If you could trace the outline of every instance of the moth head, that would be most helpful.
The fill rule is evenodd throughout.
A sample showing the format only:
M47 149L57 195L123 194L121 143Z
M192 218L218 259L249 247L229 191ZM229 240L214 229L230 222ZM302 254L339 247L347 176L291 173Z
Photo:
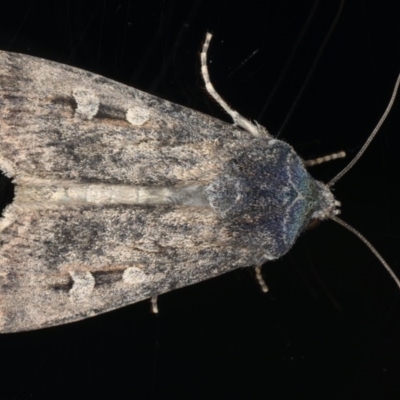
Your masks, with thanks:
M340 209L341 203L335 199L331 191L328 186L320 182L315 182L319 187L319 193L320 195L317 209L315 209L311 217L311 221L317 220L321 221L322 220L329 219L334 216L340 214Z

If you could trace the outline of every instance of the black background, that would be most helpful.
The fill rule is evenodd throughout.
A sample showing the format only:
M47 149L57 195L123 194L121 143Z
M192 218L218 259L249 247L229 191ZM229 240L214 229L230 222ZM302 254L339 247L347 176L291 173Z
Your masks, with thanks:
M400 395L400 291L373 254L354 236L330 221L303 235L288 255L264 266L263 273L271 293L260 293L252 269L238 270L212 280L163 295L159 299L160 315L152 315L147 301L88 320L44 330L0 336L0 399L299 399L398 399ZM330 39L326 39L341 6L340 1L230 1L140 0L18 1L0 7L0 48L46 58L92 71L153 94L225 120L230 120L204 91L199 69L199 52L207 29L215 34L209 52L211 79L219 92L237 111L267 127L274 135L280 130L292 107L296 106L281 134L305 159L345 150L350 157L312 169L313 175L325 182L334 177L362 145L385 109L400 68L400 30L396 2L351 0L344 3ZM398 135L400 127L399 100L384 126L359 164L335 186L335 195L342 203L342 218L362 232L400 276L399 254L400 242ZM296 100L315 62L316 66L300 99Z

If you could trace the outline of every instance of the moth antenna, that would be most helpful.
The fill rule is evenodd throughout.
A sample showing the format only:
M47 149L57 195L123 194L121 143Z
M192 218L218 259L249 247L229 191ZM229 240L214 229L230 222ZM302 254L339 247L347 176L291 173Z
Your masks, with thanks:
M371 251L378 259L390 275L400 289L400 281L388 264L379 253L371 243L359 232L353 227L341 219L335 216L331 216L330 219L334 221L348 230L357 236Z
M266 293L270 290L269 289L262 275L262 266L260 265L258 266L256 266L255 269L256 279L263 293Z
M382 116L374 129L362 147L356 155L343 170L338 173L327 185L329 187L333 186L336 182L340 179L350 170L363 154L367 148L378 132L381 126L386 119L394 103L398 90L400 82L400 74L399 74L396 81L391 98Z
M212 36L212 33L207 32L204 44L203 45L200 57L201 59L201 69L202 77L204 81L206 89L208 92L214 99L224 110L233 119L234 125L238 126L242 128L251 134L255 137L260 137L265 135L270 136L270 135L266 129L254 123L240 115L237 111L233 110L222 98L218 93L211 82L208 69L207 62L207 54Z

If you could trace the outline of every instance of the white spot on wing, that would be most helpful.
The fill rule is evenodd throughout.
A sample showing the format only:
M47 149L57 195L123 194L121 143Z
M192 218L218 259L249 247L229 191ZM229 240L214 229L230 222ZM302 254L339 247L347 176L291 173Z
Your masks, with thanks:
M94 288L95 284L95 279L93 275L88 271L73 271L69 273L73 281L73 285L69 293L70 297L73 301L77 301L77 302L86 300L91 294Z
M127 109L126 118L129 123L135 126L140 126L142 125L149 120L150 117L150 113L148 109L138 106L133 106Z
M124 282L132 285L142 283L147 281L148 279L147 275L139 268L137 267L130 267L126 269L125 270L122 277Z
M90 90L80 88L73 90L73 96L77 104L76 115L82 119L91 120L98 112L100 104L100 100L96 94Z

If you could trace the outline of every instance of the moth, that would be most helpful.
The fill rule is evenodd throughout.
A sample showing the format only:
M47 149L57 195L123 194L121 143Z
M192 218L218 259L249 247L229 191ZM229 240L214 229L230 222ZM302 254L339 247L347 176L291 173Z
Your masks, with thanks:
M202 52L202 72L207 90L234 119L233 125L86 71L30 56L0 51L0 169L15 183L15 197L0 219L0 331L4 333L31 330L72 322L108 311L222 274L236 268L255 266L284 255L311 221L335 218L339 205L327 185L312 178L301 159L290 145L271 136L266 129L245 119L228 107L215 91L208 76L206 56L211 37L208 33Z

